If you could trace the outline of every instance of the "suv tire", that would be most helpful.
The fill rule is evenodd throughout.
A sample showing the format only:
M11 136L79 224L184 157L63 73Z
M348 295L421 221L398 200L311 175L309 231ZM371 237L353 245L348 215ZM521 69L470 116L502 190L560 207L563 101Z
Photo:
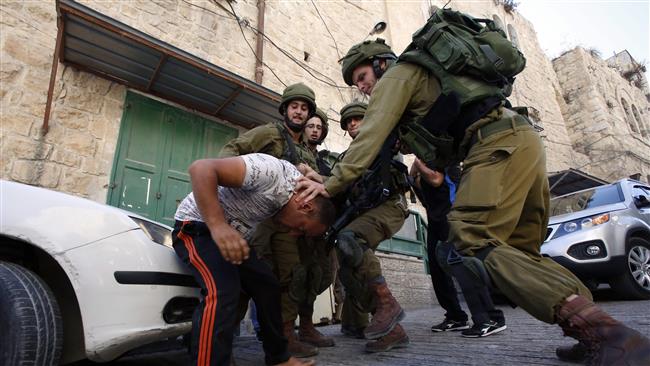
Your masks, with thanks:
M647 240L637 237L633 237L629 239L626 248L626 267L624 273L610 280L610 286L619 294L628 299L632 299L645 300L650 299L650 275L647 271L650 264L650 244Z
M62 320L59 308L52 292L42 279L33 272L21 266L12 263L0 261L0 317L0 331L4 332L0 339L0 365L58 365L62 349L63 335Z

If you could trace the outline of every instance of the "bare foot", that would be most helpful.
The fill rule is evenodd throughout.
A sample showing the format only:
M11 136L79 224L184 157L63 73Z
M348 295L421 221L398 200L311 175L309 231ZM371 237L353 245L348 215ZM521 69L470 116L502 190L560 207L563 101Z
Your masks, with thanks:
M285 362L277 365L280 366L311 366L316 365L315 361L313 360L300 360L294 357L291 357Z

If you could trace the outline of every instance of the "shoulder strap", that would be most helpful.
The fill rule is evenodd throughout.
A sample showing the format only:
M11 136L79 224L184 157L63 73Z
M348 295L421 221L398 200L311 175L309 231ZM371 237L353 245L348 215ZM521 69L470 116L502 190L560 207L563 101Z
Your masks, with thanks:
M285 141L285 148L283 152L283 158L292 163L293 164L297 164L299 161L294 142L285 127L279 123L275 123L276 127L281 135Z

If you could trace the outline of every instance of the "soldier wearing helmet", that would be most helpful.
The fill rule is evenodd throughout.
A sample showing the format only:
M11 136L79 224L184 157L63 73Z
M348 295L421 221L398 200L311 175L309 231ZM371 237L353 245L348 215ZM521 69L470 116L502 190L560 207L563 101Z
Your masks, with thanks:
M540 137L520 109L513 109L503 95L490 95L483 99L467 99L476 88L488 85L485 80L466 74L452 74L450 65L443 63L464 51L444 39L435 45L439 52L435 55L416 42L410 44L392 67L378 65L382 75L375 71L371 42L353 46L343 60L342 73L347 84L356 86L371 97L362 129L324 184L302 181L299 187L307 187L300 198L308 199L318 194L334 196L343 191L369 167L381 150L382 143L393 131L397 131L403 151L412 151L431 168L440 169L448 165L451 159L464 160L463 169L455 200L448 215L450 230L447 242L451 247L444 265L457 265L467 276L495 286L513 302L541 321L558 324L566 334L580 341L570 352L599 363L649 364L650 340L639 333L617 321L594 304L590 292L578 278L552 260L540 255L540 247L545 238L549 213L549 193L544 146ZM466 333L478 337L500 325L486 318L484 323L476 324ZM429 134L424 144L415 131L426 130ZM558 356L565 355L567 350L558 350Z
M372 339L366 345L366 352L380 352L408 345L410 340L399 323L404 314L400 305L392 295L382 274L380 261L374 253L380 243L384 240L388 239L400 229L409 213L404 192L407 185L403 173L391 167L389 180L396 185L390 189L390 196L381 201L369 203L358 202L364 190L373 188L363 184L375 186L379 184L364 178L342 199L336 200L350 202L365 207L343 227L337 235L337 255L340 265L339 276L346 293L341 316L341 332L347 336ZM353 102L344 106L340 112L340 120L341 128L349 133L353 140L357 137L364 120L367 104L362 102ZM347 152L342 152L337 161L344 160ZM373 313L373 323L369 324L368 313ZM375 174L376 179L381 176Z
M317 107L315 115L308 120L303 131L303 140L306 145L314 155L318 169L316 170L320 175L327 176L330 174L331 168L327 159L330 151L324 150L318 151L318 146L321 145L327 136L329 131L328 118L325 112Z
M284 228L269 220L258 225L249 245L272 266L281 286L281 304L284 327L284 335L288 340L288 350L294 357L309 357L318 354L318 347L329 347L334 345L333 339L324 336L316 330L312 322L313 304L317 295L329 287L332 281L329 253L323 253L325 246L314 240L293 236ZM271 123L257 127L228 142L221 151L220 156L224 157L255 153L265 153L290 162L296 165L304 164L317 171L318 167L315 156L301 139L306 121L316 113L315 94L312 89L301 83L288 86L284 91L278 110L283 117L283 123ZM300 314L300 325L298 337L294 331L294 323ZM249 301L240 301L245 305Z

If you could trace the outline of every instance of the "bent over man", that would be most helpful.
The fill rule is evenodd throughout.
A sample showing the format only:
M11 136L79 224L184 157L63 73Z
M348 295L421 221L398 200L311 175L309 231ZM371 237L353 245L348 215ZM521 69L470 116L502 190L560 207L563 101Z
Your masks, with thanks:
M540 246L544 239L548 217L549 193L544 147L540 137L524 115L509 107L504 95L495 94L453 114L454 100L481 87L482 80L468 76L450 74L426 51L412 43L392 67L395 57L383 41L365 41L351 48L342 61L343 77L348 85L355 85L363 92L371 96L362 128L342 161L334 167L332 175L324 184L300 182L311 189L304 192L305 200L317 194L336 195L357 179L376 157L384 140L397 126L402 146L424 159L426 154L435 164L435 155L444 151L444 139L439 139L427 149L408 131L413 131L434 106L452 114L447 123L436 125L440 136L453 136L456 143L454 154L464 156L464 167L455 201L448 216L450 227L449 241L467 262L468 275L474 275L477 281L489 281L513 302L541 321L559 324L565 334L579 340L586 361L592 365L628 364L635 365L650 364L650 340L614 319L594 304L589 291L573 274L550 259L540 256ZM463 55L452 48L446 55ZM442 112L434 117L444 117Z
M327 199L306 203L298 203L296 199L296 182L301 175L297 168L289 163L264 154L253 154L235 158L200 160L193 163L189 169L193 190L180 204L175 215L176 222L173 233L173 247L177 254L189 267L194 277L201 287L202 299L193 316L191 351L194 365L229 365L231 361L233 331L238 321L237 308L241 289L251 296L257 305L257 313L261 328L266 363L270 365L310 365L314 362L301 362L289 356L286 339L282 333L282 321L280 315L280 286L269 267L261 261L247 243L257 224L269 218L293 235L321 236L334 218L334 207Z
M281 308L284 327L284 334L288 341L289 352L295 357L308 357L316 355L319 347L334 347L334 340L321 334L314 326L312 321L314 301L317 295L326 289L332 281L332 273L328 259L329 253L325 253L325 247L322 241L312 240L292 236L283 228L277 226L274 222L267 220L259 225L251 239L250 243L267 262L271 264L281 286ZM289 86L284 90L281 103L278 109L283 118L283 123L271 123L257 127L228 142L220 152L221 157L232 156L262 152L295 164L306 164L314 170L318 170L316 155L302 142L302 133L307 120L317 113L314 91L300 82ZM300 316L299 335L295 335L294 326L299 314Z

